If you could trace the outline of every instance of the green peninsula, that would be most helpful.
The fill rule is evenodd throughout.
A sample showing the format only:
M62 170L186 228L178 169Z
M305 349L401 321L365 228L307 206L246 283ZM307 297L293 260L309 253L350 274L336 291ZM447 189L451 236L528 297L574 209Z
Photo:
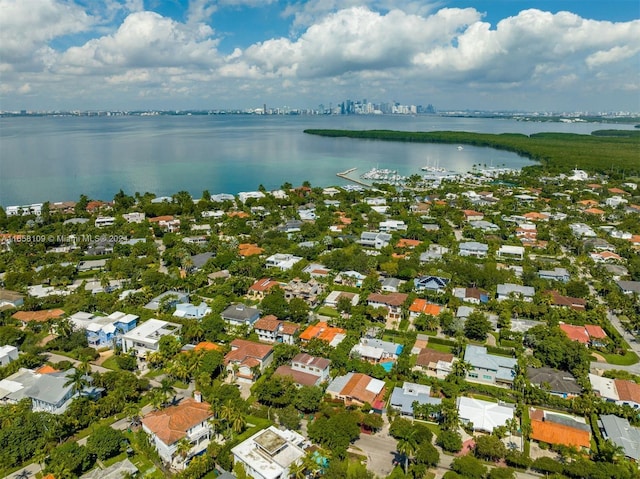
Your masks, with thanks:
M640 131L630 130L598 130L589 135L565 133L538 133L530 135L507 133L499 134L447 131L418 132L383 130L351 130L307 129L305 133L329 137L341 137L390 141L459 144L493 148L510 151L539 162L548 170L553 172L575 167L614 176L623 175L640 175Z

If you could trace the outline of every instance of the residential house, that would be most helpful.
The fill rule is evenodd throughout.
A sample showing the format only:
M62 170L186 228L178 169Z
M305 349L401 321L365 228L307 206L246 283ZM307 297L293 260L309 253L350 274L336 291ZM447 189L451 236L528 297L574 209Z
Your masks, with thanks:
M605 378L589 373L589 379L593 392L607 401L616 403L618 405L627 405L635 409L640 408L640 386L634 382L626 380Z
M184 469L192 458L203 453L209 444L212 436L212 428L208 420L214 415L210 404L201 401L200 393L194 392L195 399L187 398L172 406L150 412L142 418L142 428L149 436L150 440L163 462L167 464L174 469ZM179 450L179 442L184 439L190 442L191 448L187 451L186 455L182 455Z
M590 258L597 263L603 263L618 262L622 261L622 257L615 252L604 250L606 251L593 251L589 253Z
M485 258L488 254L489 248L488 244L482 243L475 241L471 241L469 242L461 242L459 245L459 255L465 257Z
M568 307L577 311L584 311L586 308L587 300L580 298L576 298L562 295L554 290L545 292L551 297L551 305L559 307Z
M402 387L395 387L392 393L389 404L391 408L399 411L402 416L414 417L414 407L415 403L422 405L428 405L437 408L442 402L441 398L431 397L431 386L408 382L404 382ZM432 417L436 416L434 413Z
M382 232L407 231L407 226L404 221L400 220L393 220L389 220L383 221L379 223L379 231Z
M535 294L535 290L533 287L525 286L509 283L499 284L497 287L497 300L500 301L508 299L516 299L527 302L532 302Z
M470 303L476 304L487 303L489 300L489 293L482 289L474 287L469 288L454 288L453 293L454 297L458 298L465 302Z
M254 324L260 317L260 310L240 303L232 304L220 313L221 318L231 326L238 327L247 326L245 327L253 328Z
M328 359L315 357L305 353L299 353L291 361L291 365L282 365L277 368L274 374L278 376L291 377L296 385L301 386L317 386L329 380L330 367L331 361Z
M125 213L122 215L123 219L129 223L142 223L145 219L145 213L141 212L132 212L130 213Z
M183 318L194 319L200 319L207 315L211 313L211 309L203 300L199 305L195 305L190 303L182 303L176 304L176 308L172 316Z
M170 215L165 215L152 218L148 220L151 224L157 224L160 229L165 231L171 233L179 231L180 227L180 219L175 218Z
M616 283L620 289L623 294L630 295L640 295L640 281L617 281Z
M530 408L529 414L531 422L531 439L538 442L555 446L559 446L574 447L580 449L589 450L591 441L591 427L586 423L584 419L571 415L534 408Z
M316 263L311 263L303 269L303 273L307 273L313 278L323 278L328 277L331 271L327 267L322 264Z
M280 320L273 315L268 315L257 320L254 324L254 330L258 335L259 340L263 342L274 343L276 342L290 344L294 344L295 336L299 329L297 324Z
M523 246L501 245L497 253L498 258L507 259L522 260L524 257L525 250Z
M399 286L405 282L397 278L383 278L381 281L381 290L385 292L390 292L395 293L399 292Z
M279 282L271 279L272 278L261 278L253 283L249 288L246 295L254 299L260 300L264 299L265 295L269 293L272 288L281 286Z
M466 378L470 381L505 386L511 386L515 377L515 367L517 363L517 359L492 354L488 353L486 347L473 345L467 345L465 350L464 361L470 364L471 368L467 373Z
M283 322L273 315L268 315L257 320L253 326L254 330L258 335L258 339L263 342L273 343L277 342L278 334Z
M3 367L7 365L18 358L18 350L15 346L9 345L0 346L0 367Z
M249 199L260 199L265 198L265 194L260 191L251 191L247 192L239 192L238 194L238 200L244 204Z
M63 318L65 315L65 311L61 309L49 309L51 310L31 311L19 311L13 314L11 317L21 322L24 328L28 323L32 322L36 322L43 323L45 322Z
M548 392L553 395L567 399L579 396L582 391L582 389L576 381L575 377L569 372L561 371L546 367L542 367L538 368L528 367L526 373L528 381L533 385Z
M158 296L154 298L144 306L147 309L155 311L159 310L162 308L170 309L174 307L179 303L187 303L189 300L189 294L173 290L165 292Z
M586 237L589 238L593 238L597 236L596 232L589 226L583 223L574 223L569 225L569 227L577 238L582 238Z
M548 280L564 282L568 282L570 279L570 273L564 268L557 267L552 270L539 270L538 273L539 278Z
M366 276L356 271L346 271L338 273L334 279L334 283L339 284L343 284L349 286L361 287L362 283Z
M290 301L295 298L301 299L314 308L318 303L318 297L324 291L324 286L313 278L307 282L304 281L299 278L295 278L284 286L285 300Z
M449 249L443 246L435 244L430 244L427 250L420 255L420 262L424 263L437 260L442 259L443 255L449 252Z
M352 306L356 306L359 301L359 295L355 293L335 290L328 295L324 302L325 305L329 307L336 308L341 298L345 298L349 301Z
M358 242L365 247L374 248L378 250L383 248L389 245L392 238L391 234L383 232L362 232L360 238Z
M162 337L170 335L177 338L181 331L182 325L153 318L148 320L131 330L122 335L122 345L124 353L134 352L140 358L144 358L147 354L159 351L159 342Z
M262 373L271 363L273 359L273 348L272 346L241 339L236 339L231 342L231 351L225 355L224 362L227 370L232 374L234 379L238 381L251 383L256 379L258 372Z
M425 291L437 293L444 293L451 279L435 276L422 276L414 279L414 286L416 291L419 292Z
M438 316L440 313L442 308L439 305L431 303L424 299L416 298L410 306L409 309L409 314L411 319L417 318L420 314L424 314L434 316Z
M95 221L94 223L95 227L101 228L102 227L109 227L114 225L115 223L116 218L111 216L98 216Z
M446 353L427 348L422 348L418 354L416 361L415 369L423 372L429 376L438 378L439 379L444 379L451 373L453 364L456 360L456 356L450 353Z
M335 348L346 336L346 330L339 328L329 326L326 322L318 322L317 324L308 326L300 335L299 338L303 343L305 343L315 338L319 339L328 343Z
M489 232L496 232L500 230L499 226L493 223L483 220L479 220L481 221L470 221L469 223L471 227L476 228L488 233Z
M371 293L367 298L367 305L376 308L381 307L387 309L386 319L391 321L395 320L400 321L402 318L402 306L408 297L408 295L404 293L393 293L385 294Z
M384 408L384 399L386 390L384 381L372 378L366 374L350 372L343 376L337 376L328 386L326 392L333 399L343 400L346 406L354 405L360 407L367 403L372 406L374 411L382 412Z
M233 455L234 463L242 465L248 476L257 479L285 479L290 477L290 470L292 466L301 462L305 455L305 447L308 441L297 432L286 429L282 430L270 425L269 428L261 430L231 449Z
M363 337L358 343L354 345L350 352L352 356L360 357L360 358L373 363L392 362L396 360L403 350L403 345L375 338Z
M295 256L291 254L276 253L266 259L265 268L276 268L285 271L289 270L297 263L302 260L302 257Z
M76 330L84 330L86 333L88 345L97 349L104 348L113 348L121 343L123 335L131 331L136 327L139 316L117 311L107 316L97 316L90 313L82 312L78 312L69 317L70 322Z
M506 426L507 422L514 418L515 405L510 405L486 401L479 399L460 396L457 400L458 413L460 421L465 424L471 425L474 431L492 433L496 427Z
M565 333L570 340L579 342L587 346L601 347L606 345L607 334L599 325L573 325L562 323L559 326L561 330Z
M18 308L24 304L24 295L16 292L0 288L0 311L7 309L14 308Z
M614 415L601 415L598 421L599 428L604 439L608 439L616 446L621 448L626 458L637 463L640 462L640 428L632 426L627 419L621 418Z
M472 210L466 210L466 209L462 211L462 212L466 221L470 222L473 221L480 221L484 219L484 215L483 213Z

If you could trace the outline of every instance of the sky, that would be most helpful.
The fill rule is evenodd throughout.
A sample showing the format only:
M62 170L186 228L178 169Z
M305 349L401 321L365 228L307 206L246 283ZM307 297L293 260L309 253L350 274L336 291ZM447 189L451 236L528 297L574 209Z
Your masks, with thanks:
M301 108L335 105L347 99L434 106L441 110L467 109L545 111L640 111L640 0L627 0L141 0L0 0L0 110L166 110L280 107Z

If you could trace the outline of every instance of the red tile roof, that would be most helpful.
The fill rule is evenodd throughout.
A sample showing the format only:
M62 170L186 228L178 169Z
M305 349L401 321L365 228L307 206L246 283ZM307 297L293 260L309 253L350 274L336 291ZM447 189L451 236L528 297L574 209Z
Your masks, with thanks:
M304 330L299 336L301 340L307 341L314 338L317 338L327 342L331 343L338 334L346 334L346 330L339 328L330 327L326 322L320 322L315 325L311 325Z
M293 323L284 321L282 324L282 331L281 329L282 334L291 335L295 334L300 328L301 327L297 324Z
M273 350L273 346L241 339L235 339L230 343L232 350L225 356L224 361L225 365L231 362L241 363L246 362L246 358L254 358L260 360L264 360Z
M154 411L148 414L142 419L142 423L164 443L170 445L185 437L188 430L213 416L209 403L203 402L198 402L193 399L189 398L182 400L177 406L171 406L161 410Z
M263 278L258 280L252 284L249 288L250 291L264 292L268 291L272 288L280 285L280 283L269 278Z
M531 439L549 444L582 447L588 449L590 448L590 434L588 431L572 427L567 425L546 420L544 417L538 419L536 414L532 411L531 416L531 426L532 428Z
M640 385L639 385L632 381L616 379L615 382L615 386L618 393L618 396L621 401L631 401L640 404Z
M566 324L560 324L560 328L571 340L580 342L586 345L589 341L589 336L586 330L583 326L577 326Z
M401 306L407 298L409 294L401 293L396 293L384 294L372 293L367 297L367 301L372 302L383 304L391 306Z
M384 386L378 395L366 388L373 379L367 375L360 373L354 373L340 393L341 396L348 396L360 402L364 403L366 402L372 405L384 398L385 388Z
M585 325L585 330L586 328L587 333L591 339L602 339L607 337L607 335L603 329L600 326L596 325Z
M305 386L314 386L318 380L319 376L304 372L292 369L292 367L287 365L280 365L276 370L273 375L284 377L291 377L295 384L296 383Z
M422 313L435 316L440 315L441 307L435 304L430 303L424 299L416 298L409 308L409 312Z
M426 367L433 363L437 363L438 361L442 361L450 363L452 362L455 356L450 353L446 353L427 348L423 348L419 353L416 361L416 365Z
M65 313L62 309L53 309L52 310L32 311L18 311L12 315L13 318L24 322L29 322L33 321L38 322L44 322L53 319L57 319L63 317Z
M264 317L257 320L254 324L254 329L259 330L271 331L272 332L276 331L282 322L275 315L269 315Z

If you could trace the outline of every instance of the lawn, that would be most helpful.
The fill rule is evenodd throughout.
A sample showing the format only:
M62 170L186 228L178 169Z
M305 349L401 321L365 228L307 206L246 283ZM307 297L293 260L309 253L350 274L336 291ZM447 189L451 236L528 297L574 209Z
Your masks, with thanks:
M111 356L102 363L102 367L116 371L120 371L121 369L118 365L116 360L116 356Z
M631 351L627 351L624 355L610 354L599 352L598 353L606 359L607 363L617 365L629 366L638 363L639 359L636 353Z
M452 347L450 346L435 343L429 342L427 346L430 349L445 353L451 353L452 351Z
M337 310L334 309L326 306L323 306L319 308L318 307L317 314L335 318L339 318L340 316Z

